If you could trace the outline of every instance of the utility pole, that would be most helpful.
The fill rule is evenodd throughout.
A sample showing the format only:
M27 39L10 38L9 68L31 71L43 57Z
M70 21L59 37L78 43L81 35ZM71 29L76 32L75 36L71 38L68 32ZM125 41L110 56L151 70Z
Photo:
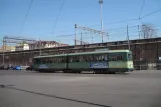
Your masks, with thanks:
M108 33L101 31L90 28L78 25L77 24L75 28L77 28L91 32L96 33L100 35L102 34L103 35L108 35ZM75 37L76 39L76 35L75 33ZM76 33L76 30L75 31Z
M75 23L75 36L74 43L76 46L76 41L77 37L76 39L76 33L77 25Z
M140 26L138 24L138 30L139 40L140 38Z
M129 35L128 28L128 24L127 27L127 34L128 44L128 48L130 51L130 46Z
M41 41L39 36L39 54L41 57Z
M81 46L83 42L82 37L82 31L81 34Z
M4 44L5 40L4 42L4 36L3 39L3 66L5 62L4 63L5 58L4 57L4 53L5 49Z
M99 0L100 8L100 12L101 24L101 30L103 33L103 21L102 12L102 8L103 0ZM103 37L104 35L102 33L102 44L103 42Z

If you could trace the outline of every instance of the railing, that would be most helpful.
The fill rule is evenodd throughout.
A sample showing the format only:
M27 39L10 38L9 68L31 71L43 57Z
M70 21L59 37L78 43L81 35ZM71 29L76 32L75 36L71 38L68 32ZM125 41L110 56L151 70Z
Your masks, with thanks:
M134 69L137 70L161 70L161 63L153 63L149 64L144 64L138 65L134 65Z

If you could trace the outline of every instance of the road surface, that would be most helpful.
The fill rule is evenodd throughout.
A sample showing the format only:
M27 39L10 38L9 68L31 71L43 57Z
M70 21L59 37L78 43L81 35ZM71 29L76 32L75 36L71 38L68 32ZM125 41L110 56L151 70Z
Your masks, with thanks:
M46 73L39 73L20 71L0 71L0 107L161 107L161 71L154 71L136 71L124 74L80 74Z

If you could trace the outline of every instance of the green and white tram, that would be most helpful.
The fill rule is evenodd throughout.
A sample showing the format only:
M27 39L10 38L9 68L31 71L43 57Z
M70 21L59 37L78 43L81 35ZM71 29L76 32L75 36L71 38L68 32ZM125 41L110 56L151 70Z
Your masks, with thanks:
M88 52L74 53L66 54L52 55L40 56L34 57L34 61L33 65L34 69L40 72L43 71L49 71L53 72L58 71L62 71L65 73L73 72L74 73L80 73L83 71L93 71L96 73L109 73L122 72L126 72L134 70L132 56L132 52L128 50L109 50L107 51L98 51Z

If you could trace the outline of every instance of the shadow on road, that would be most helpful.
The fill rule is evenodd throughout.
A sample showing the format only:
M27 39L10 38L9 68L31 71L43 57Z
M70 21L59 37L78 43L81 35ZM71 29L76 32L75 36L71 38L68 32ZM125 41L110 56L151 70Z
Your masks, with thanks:
M10 87L13 85L0 85L0 88L7 89L11 89L20 91L29 93L43 96L47 97L60 99L70 101L81 103L88 104L89 105L93 105L103 107L112 107L110 106L104 105L90 102L83 101L74 99L67 98L61 97L55 95L51 95L37 92L33 91L23 90L25 89L21 89L14 87Z

